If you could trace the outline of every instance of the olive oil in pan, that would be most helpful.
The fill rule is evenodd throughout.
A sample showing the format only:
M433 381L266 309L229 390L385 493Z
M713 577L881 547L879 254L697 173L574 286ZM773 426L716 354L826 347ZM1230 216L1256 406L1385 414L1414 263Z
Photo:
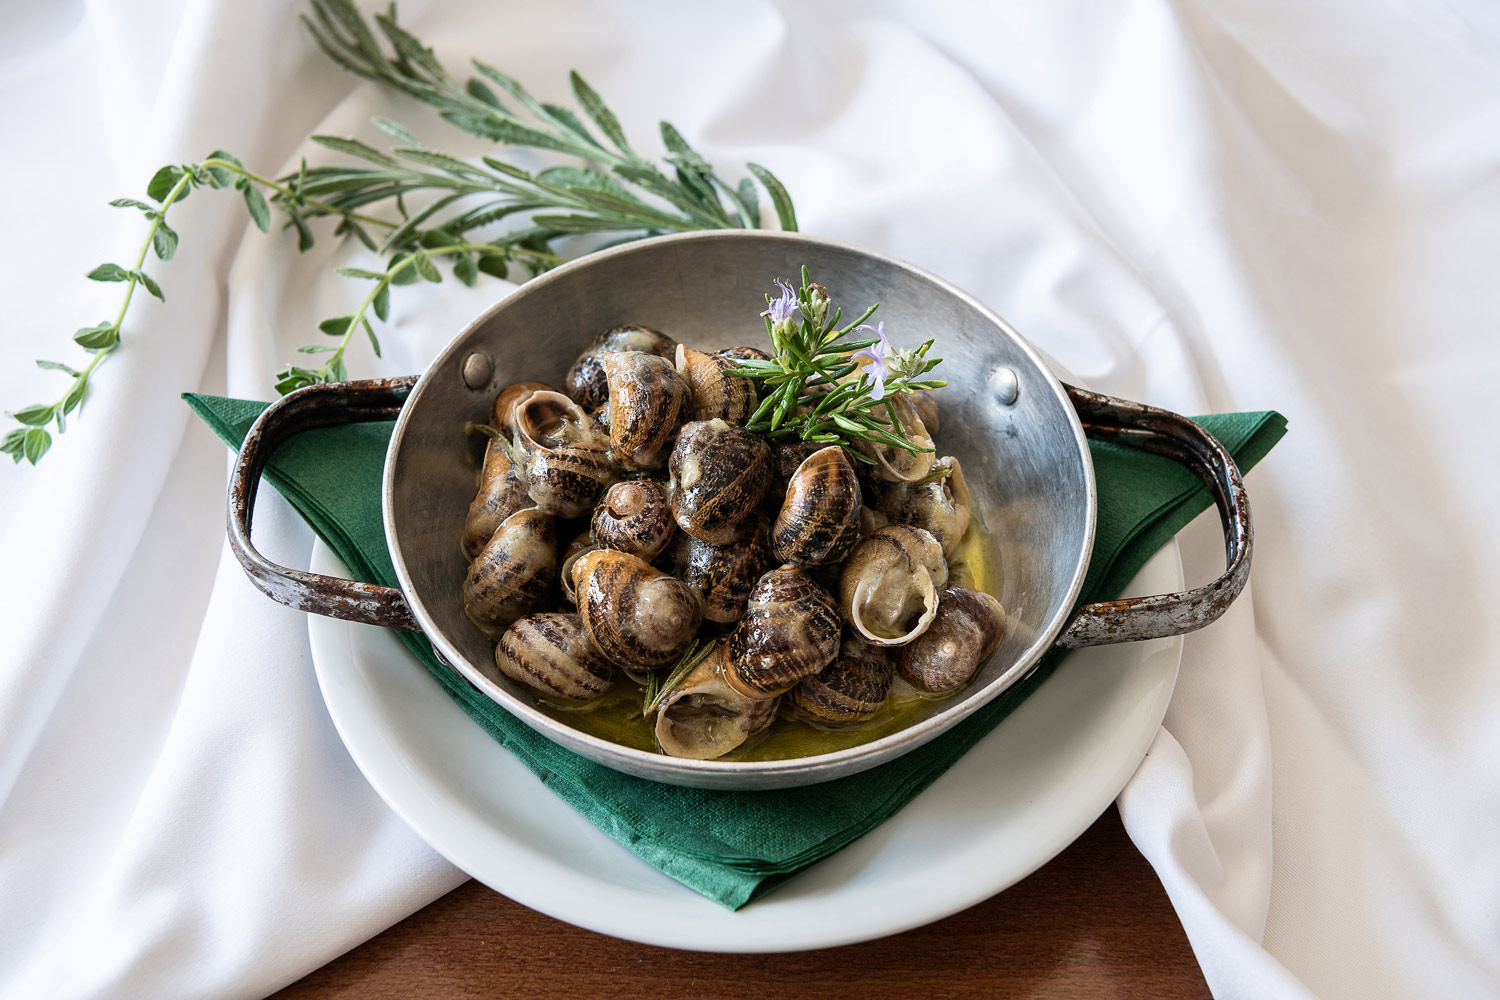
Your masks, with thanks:
M956 692L935 696L917 691L897 678L884 708L869 721L838 728L816 726L783 711L773 725L736 750L717 759L727 761L764 761L800 758L839 751L872 742L914 725L939 711ZM550 716L592 736L638 750L657 752L653 720L642 717L642 689L622 673L607 692L588 706L563 708L538 699L539 707ZM1000 567L994 562L984 533L972 526L961 541L950 569L967 586L996 595L1001 585Z

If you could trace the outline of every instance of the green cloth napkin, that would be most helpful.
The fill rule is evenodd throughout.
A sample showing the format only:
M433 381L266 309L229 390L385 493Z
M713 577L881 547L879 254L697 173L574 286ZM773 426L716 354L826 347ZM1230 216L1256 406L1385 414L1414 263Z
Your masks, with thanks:
M1048 654L1031 677L941 737L889 763L853 776L809 787L757 792L710 791L670 786L624 775L559 747L521 723L436 660L425 637L398 632L414 656L470 717L515 755L549 787L612 838L679 882L734 910L868 832L906 805L1046 680L1065 654ZM397 582L384 538L381 509L383 463L393 421L308 430L280 446L264 474L360 580L394 586ZM1158 548L1212 502L1208 492L1191 472L1167 459L1107 443L1091 442L1099 495L1096 545L1082 596L1087 602L1112 598ZM1198 420L1230 450L1243 471L1257 463L1285 433L1286 419L1274 412L1212 415ZM236 448L266 403L186 393L187 404L232 448Z

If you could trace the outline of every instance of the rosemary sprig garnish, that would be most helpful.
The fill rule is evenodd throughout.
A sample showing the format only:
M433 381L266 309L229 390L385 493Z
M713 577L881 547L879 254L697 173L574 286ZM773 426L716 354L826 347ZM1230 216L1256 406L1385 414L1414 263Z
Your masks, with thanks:
M853 322L840 327L842 308L833 307L826 289L812 281L804 265L798 290L779 280L780 297L767 296L768 309L762 314L773 349L773 360L747 359L730 373L760 380L763 390L760 404L745 426L770 441L799 440L848 446L854 458L873 464L874 460L853 445L858 439L916 452L934 451L910 440L891 400L897 395L946 386L946 380L922 378L943 360L926 358L935 341L929 340L914 350L896 350L886 339L883 328L865 325L879 306L871 305ZM873 338L847 339L861 329L877 333Z
M695 639L663 680L659 671L649 671L643 693L642 717L649 716L682 681L694 669L716 649L720 640L704 642Z
M299 347L299 353L329 355L321 368L292 364L275 373L278 392L347 377L346 354L352 340L363 330L378 357L379 343L367 314L387 320L391 286L443 279L436 261L445 260L457 280L471 286L482 272L505 279L519 267L523 280L567 259L552 242L582 232L621 242L669 232L761 225L756 184L748 177L731 186L665 121L660 126L667 170L644 158L629 142L615 114L576 71L569 78L578 110L539 100L509 75L476 60L477 76L460 85L426 46L396 23L394 8L368 22L350 0L313 0L307 24L320 49L345 69L425 102L458 128L508 147L530 148L575 157L579 163L528 171L487 155L479 165L423 146L400 124L378 117L372 123L396 142L388 151L348 137L312 136L326 149L363 161L363 165L300 165L296 171L278 179L249 170L230 153L216 151L200 162L162 167L147 184L147 201L120 199L111 204L144 212L149 227L133 268L107 263L89 272L89 279L126 284L117 318L77 331L73 340L92 356L81 370L56 361L37 361L41 368L63 372L71 380L56 401L11 412L19 425L0 438L0 452L35 463L51 448L53 423L59 433L86 398L90 380L105 356L120 347L122 326L138 286L164 301L163 289L144 267L150 253L170 261L181 240L167 222L168 211L198 187L238 190L256 227L267 233L278 211L303 252L315 244L312 220L336 218L333 235L354 239L385 259L385 270L339 269L345 276L376 282L354 314L323 320L318 329L337 340ZM795 210L785 188L766 168L749 163L747 169L769 195L782 229L796 230ZM504 104L490 85L498 86L513 103Z

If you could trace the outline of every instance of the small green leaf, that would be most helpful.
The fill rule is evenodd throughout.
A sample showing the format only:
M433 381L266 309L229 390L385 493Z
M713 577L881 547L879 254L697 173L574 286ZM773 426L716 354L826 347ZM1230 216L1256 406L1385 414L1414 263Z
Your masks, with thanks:
M628 156L633 155L619 121L589 84L576 71L570 71L570 81L575 96L584 110L606 136L620 151Z
M453 265L454 274L464 285L472 287L478 276L478 270L475 259L466 253L457 255Z
M0 441L0 453L11 454L17 463L21 460L24 438L27 431L23 428L16 428L7 433Z
M219 187L229 187L239 183L240 179L236 172L220 166L207 166L206 169ZM204 160L220 160L243 168L242 162L236 157L221 149L210 153Z
M128 198L122 198L111 201L109 204L114 207L131 208L137 208L147 212L153 212L153 206L137 200Z
M471 77L466 83L465 90L469 95L494 108L501 111L505 110L492 90L480 80Z
M160 300L164 302L164 295L159 285L148 275L141 269L130 272L148 292Z
M790 195L778 179L767 169L757 164L751 163L746 167L761 183L766 189L776 210L781 230L793 232L797 231L797 224L794 209Z
M479 258L477 265L478 270L482 272L503 280L508 276L508 260L502 255L486 255Z
M76 377L79 373L71 367L65 364L53 361L40 359L35 362L38 368L45 370L53 370L62 371L68 374Z
M180 168L172 165L161 167L148 182L147 195L155 201L162 202L167 196L173 187L185 173Z
M304 345L297 349L298 353L307 354L312 354L331 353L339 348L334 345Z
M379 116L373 116L370 121L380 130L393 138L400 144L407 147L420 148L421 144L409 130L398 122Z
M401 266L411 258L411 254L404 251L395 255L391 260L389 273L391 274L390 283L398 285L407 285L419 281L419 276L413 266Z
M52 442L50 433L39 427L33 427L25 432L23 443L23 457L34 466L50 447Z
M319 323L319 330L326 335L336 337L343 337L348 331L349 325L355 320L352 315L326 319Z
M69 389L59 404L63 414L69 414L82 402L88 383L87 378L79 377Z
M336 354L331 361L329 367L329 373L335 381L345 381L347 378L347 372L342 355Z
M375 272L357 268L337 268L336 273L342 276L363 279L380 280L384 278L384 274L379 272Z
M53 419L56 409L55 405L43 405L39 404L8 414L21 423L31 426L42 426L48 423Z
M441 273L426 253L417 253L414 266L419 275L426 280L433 283L439 283L442 279Z
M127 281L131 273L113 262L100 265L87 274L87 278L97 281L110 282Z
M175 254L178 244L178 235L164 222L159 222L155 231L152 236L153 248L158 258L164 261L171 260Z
M298 235L298 252L305 252L315 244L313 234L300 214L294 211L289 211L290 221L297 231Z
M73 338L76 343L88 350L106 350L113 347L119 338L118 330L111 322L102 322L94 327L79 329L75 334Z
M244 190L244 197L249 213L258 229L264 233L269 232L270 216L269 205L259 189L253 186L247 186Z
M381 358L381 349L378 339L366 317L361 316L361 324L371 344L374 353L377 358Z
M357 139L325 135L312 135L309 139L327 148L387 167L398 167L400 162L395 158Z
M383 321L388 320L389 308L389 284L383 284L377 291L372 301L372 307L378 318Z
M746 225L751 228L758 228L760 224L760 217L758 197L755 185L750 178L742 178L738 186L739 199L750 217L746 221Z

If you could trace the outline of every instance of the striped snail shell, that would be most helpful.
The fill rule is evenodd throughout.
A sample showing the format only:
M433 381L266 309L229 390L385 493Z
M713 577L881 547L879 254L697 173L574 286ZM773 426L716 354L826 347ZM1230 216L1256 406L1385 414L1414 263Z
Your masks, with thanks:
M692 422L683 427L669 458L671 511L682 531L719 546L734 540L750 522L770 483L770 449L759 436L720 419Z
M559 572L560 583L563 595L568 603L576 605L576 596L574 585L573 570L577 560L586 553L597 550L601 547L593 541L590 529L580 533L568 544L561 557Z
M810 721L826 725L842 725L871 719L883 706L891 688L892 666L884 648L868 644L855 636L845 636L835 661L818 673L803 679L784 696L795 712Z
M755 360L768 361L772 360L771 355L764 351L753 347L745 346L736 346L716 352L716 356L736 361L747 360Z
M740 359L718 354L707 354L678 344L675 355L675 366L689 388L691 403L688 418L695 421L721 419L737 424L743 424L756 408L759 401L753 382L749 379L728 373L739 366Z
M514 512L499 526L470 566L463 586L463 600L466 613L475 623L488 630L503 627L532 610L547 594L557 573L556 541L553 519L537 508L531 507Z
M500 438L490 438L487 443L481 470L478 491L467 512L463 531L462 546L465 557L471 560L475 558L499 525L515 511L532 504L519 469L513 463L508 442Z
M827 446L824 442L797 441L772 444L773 460L773 483L770 491L778 503L784 496L792 477L805 459Z
M749 594L757 581L773 565L768 539L768 523L761 517L740 539L721 546L696 538L684 532L678 535L671 554L677 576L703 600L705 619L721 623L733 623L744 617Z
M918 481L930 473L934 458L932 436L905 393L899 393L887 398L910 442L927 450L914 452L891 445L861 439L854 444L861 452L875 461L871 474L875 479L888 482Z
M749 737L765 729L776 717L778 701L746 698L728 686L722 677L722 666L728 646L721 642L718 648L697 665L666 697L658 711L655 729L657 743L666 754L676 757L701 760L718 758L742 745Z
M609 392L603 361L605 355L626 351L638 351L670 358L676 347L675 341L659 332L643 326L623 325L608 330L598 336L589 347L575 362L565 378L565 391L586 410L595 410L606 402Z
M839 582L840 605L847 620L865 641L882 646L898 646L912 641L929 627L938 611L938 590L947 583L947 567L941 546L929 531L905 525L889 525L860 540L844 563Z
M858 478L852 464L841 446L831 445L808 456L791 477L782 506L773 525L771 537L774 556L780 561L808 565L839 561L857 539L862 499Z
M676 529L665 485L654 480L644 479L616 483L608 489L594 510L591 521L592 538L597 545L637 555L644 561L651 561L666 547Z
M495 652L496 665L507 677L554 698L580 702L588 701L604 693L613 679L616 667L591 646L584 632L578 615L572 613L545 612L531 614L516 620L501 637Z
M793 687L798 681L823 669L838 654L841 625L834 599L799 567L785 564L763 575L750 593L746 614L731 634L724 677L729 686L747 698L770 699Z
M907 394L907 398L917 417L921 420L928 435L934 439L940 432L940 414L936 397L932 390L916 390Z
M606 354L602 360L609 387L609 405L610 449L615 462L623 469L630 472L660 468L666 462L669 445L689 406L688 387L669 359L637 351Z
M606 441L595 429L592 421L577 404L560 392L539 389L514 406L513 417L516 429L515 448L524 461L527 491L538 507L547 513L563 517L576 517L590 509L601 488L615 477L609 461Z
M969 525L971 518L970 496L961 466L956 458L949 456L937 461L932 468L933 475L947 469L947 474L937 478L927 477L917 482L899 482L881 485L875 508L891 523L910 525L928 530L941 543L945 555L951 558Z
M893 651L896 668L908 683L923 691L937 693L952 691L968 682L980 666L997 648L1004 632L1005 612L999 601L986 592L950 586L942 592L936 616L930 627L914 641Z
M515 407L525 401L535 392L548 391L555 392L559 391L556 386L536 381L521 381L507 386L498 394L492 407L491 422L508 439L514 441L516 436Z
M653 568L635 555L603 548L583 555L573 565L578 609L585 631L596 648L615 663L631 668L663 666L676 660L695 636L703 613L696 595L680 581Z

